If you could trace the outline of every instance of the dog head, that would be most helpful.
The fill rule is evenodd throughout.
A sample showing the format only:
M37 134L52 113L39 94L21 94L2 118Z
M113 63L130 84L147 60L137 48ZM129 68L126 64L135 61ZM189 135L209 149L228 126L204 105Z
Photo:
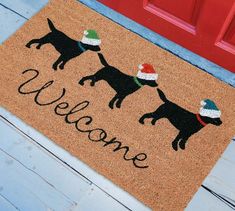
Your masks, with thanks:
M200 109L200 116L201 116L203 121L208 124L212 124L218 126L222 124L222 122L220 118L221 114L221 112L213 101L209 99L204 99L206 100L201 101L201 105L202 107Z

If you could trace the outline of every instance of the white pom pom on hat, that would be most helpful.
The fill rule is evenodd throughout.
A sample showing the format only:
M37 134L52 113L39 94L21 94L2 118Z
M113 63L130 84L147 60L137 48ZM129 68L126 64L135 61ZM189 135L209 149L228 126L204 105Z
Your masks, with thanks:
M157 80L158 76L158 75L154 69L152 65L145 63L143 64L141 64L138 66L139 70L137 74L137 78L147 80Z

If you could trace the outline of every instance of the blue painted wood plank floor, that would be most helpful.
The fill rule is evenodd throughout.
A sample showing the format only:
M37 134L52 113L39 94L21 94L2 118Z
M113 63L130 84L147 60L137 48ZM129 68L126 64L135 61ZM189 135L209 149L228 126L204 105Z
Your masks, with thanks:
M54 210L58 211L69 210L108 210L125 211L129 209L119 202L117 198L112 197L100 188L103 186L97 186L93 178L94 183L86 177L75 171L59 159L36 143L35 140L41 142L44 140L43 147L45 143L50 141L35 132L29 127L4 110L0 109L0 173L0 211L17 210L35 211ZM76 165L80 165L80 172L84 171L87 177L89 168L81 167L83 164L75 161L72 166L77 169ZM142 205L132 207L137 210L148 210ZM71 162L71 158L67 159L62 159L67 163ZM51 142L54 151L56 151L56 146ZM11 124L20 126L20 130ZM101 177L94 173L92 173L96 177ZM34 140L28 137L34 137ZM46 147L49 149L52 147Z
M120 190L114 185L94 172L89 167L77 160L33 129L23 123L0 107L0 172L5 172L0 174L0 210L91 210L128 210L128 208L134 210L147 210L149 209ZM217 197L202 187L198 191L193 198L186 209L188 211L204 211L211 210L215 211L228 210L235 210L230 204L235 204L235 142L233 139L203 183L203 184L224 198ZM104 6L93 0L80 0L85 4L99 12L109 17L129 29L141 35L147 39L193 64L198 64L205 71L209 72L213 70L215 76L234 86L235 86L235 75L175 44L171 42L151 31L108 9ZM0 0L0 44L14 33L18 28L47 3L47 0ZM7 118L12 123L39 142L46 150L36 144L29 138L25 136L1 117ZM61 160L66 161L73 169L63 163ZM50 151L61 159L59 159L48 152Z

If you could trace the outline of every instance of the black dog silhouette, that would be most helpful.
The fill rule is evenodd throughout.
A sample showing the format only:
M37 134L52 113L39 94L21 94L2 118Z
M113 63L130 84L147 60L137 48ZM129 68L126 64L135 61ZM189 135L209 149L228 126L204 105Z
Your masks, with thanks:
M138 79L138 81L141 85L141 86L137 84L134 80L135 77L127 75L121 72L121 71L114 67L109 65L101 53L98 53L99 58L101 62L104 67L98 71L93 75L83 77L79 82L80 85L84 85L85 80L91 80L91 86L94 86L97 81L104 80L116 91L116 95L113 97L109 103L109 106L112 110L116 101L116 107L120 109L122 101L129 95L133 93L139 89L143 85L147 85L153 87L157 87L158 85L155 81L151 81L142 79Z
M175 127L179 130L179 134L176 137L172 143L172 146L175 151L179 150L178 149L178 142L181 149L185 149L185 145L189 137L200 130L207 124L212 124L218 126L222 124L222 122L220 118L212 118L204 116L202 116L199 114L195 114L186 110L183 108L168 100L164 94L160 89L157 89L158 92L161 99L164 103L165 104L163 104L157 108L157 110L151 113L144 114L139 120L140 124L144 124L144 120L147 118L152 118L152 122L151 120L152 125L155 125L156 121L162 118L167 118L171 123Z
M49 43L53 45L57 51L61 54L58 59L54 62L53 66L52 66L54 70L58 70L57 69L58 64L60 69L63 69L66 63L71 59L78 56L87 50L96 51L100 51L100 47L98 46L94 46L82 43L82 42L74 40L70 38L62 32L55 28L55 27L50 19L46 19L48 20L48 24L51 31L43 37L39 39L33 39L26 44L26 47L30 48L32 44L39 44L35 47L39 50L42 45Z

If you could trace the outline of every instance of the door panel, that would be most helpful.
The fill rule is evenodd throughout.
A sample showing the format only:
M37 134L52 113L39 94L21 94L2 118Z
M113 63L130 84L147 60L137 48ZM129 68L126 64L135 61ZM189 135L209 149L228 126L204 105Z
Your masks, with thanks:
M233 54L235 54L235 5L234 3L233 7L228 15L224 24L219 35L217 40L216 45L224 50L229 52Z
M144 2L146 5L147 6L152 6L156 8L158 8L188 23L192 25L196 25L195 24L197 13L202 2L203 1L197 0L176 0L172 2L172 0L147 0Z
M233 45L235 45L235 17L233 17L233 19L230 24L227 31L226 32L224 37L224 41L225 41Z
M235 0L154 0L99 0L99 1L150 29L196 53L216 63L233 72L235 72Z
M170 0L145 0L144 3L144 9L161 18L180 28L189 32L189 33L196 34L196 24L198 16L202 2L201 0L177 0L173 2Z

